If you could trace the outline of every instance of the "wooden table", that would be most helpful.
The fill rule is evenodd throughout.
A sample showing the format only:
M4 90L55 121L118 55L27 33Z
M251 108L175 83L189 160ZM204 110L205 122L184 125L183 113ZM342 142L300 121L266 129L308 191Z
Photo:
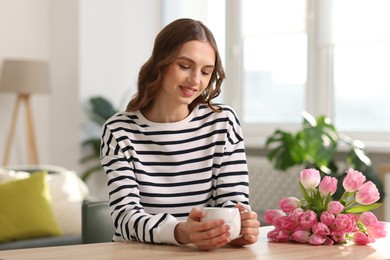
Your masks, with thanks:
M337 258L350 259L390 259L390 235L382 239L378 239L375 243L364 246L353 245L343 246L339 245L327 246L313 246L305 244L285 243L272 243L267 241L267 233L273 227L260 227L261 234L259 240L256 244L242 248L234 247L227 247L211 251L202 251L190 246L185 246L157 245L134 242L128 242L104 243L42 248L15 250L8 250L0 251L0 260L17 260L17 259L30 260L34 259L39 260L51 259L56 260L93 260L146 259L150 260L171 259L208 259L217 260L221 259L225 260L271 259L331 259Z

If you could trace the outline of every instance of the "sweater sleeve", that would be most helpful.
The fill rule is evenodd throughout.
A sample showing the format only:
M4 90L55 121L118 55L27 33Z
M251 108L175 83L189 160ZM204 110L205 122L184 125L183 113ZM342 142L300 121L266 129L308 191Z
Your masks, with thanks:
M233 206L239 202L245 205L250 210L249 199L249 179L244 142L242 130L238 119L232 109L228 115L229 119L227 122L227 136L221 163L219 170L216 177L216 192L214 197L216 206L229 207Z
M174 228L179 223L177 219L169 214L163 213L152 215L145 212L140 202L140 193L136 176L134 172L133 163L133 158L129 157L129 153L123 152L116 139L106 124L103 128L101 144L101 163L107 175L107 184L109 192L110 210L115 228L114 241L136 240L141 242L178 244L174 236Z

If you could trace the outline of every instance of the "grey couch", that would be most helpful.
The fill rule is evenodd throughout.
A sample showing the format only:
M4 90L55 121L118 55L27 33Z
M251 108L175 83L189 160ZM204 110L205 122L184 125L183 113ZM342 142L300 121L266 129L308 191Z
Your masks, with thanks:
M108 242L112 241L113 236L115 231L109 209L109 201L101 201L89 199L84 201L82 207L82 242L87 244L88 243L95 243Z

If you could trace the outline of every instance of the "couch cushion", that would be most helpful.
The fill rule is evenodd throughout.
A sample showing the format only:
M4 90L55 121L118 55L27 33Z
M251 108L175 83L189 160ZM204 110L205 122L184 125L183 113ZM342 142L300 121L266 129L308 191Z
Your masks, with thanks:
M61 230L56 220L51 204L51 199L45 172L41 172L32 175L28 178L20 180L8 181L0 183L0 242L47 236L57 236L62 234Z
M86 185L74 171L70 171L63 167L50 165L25 165L23 166L15 166L4 168L0 168L0 183L2 181L20 179L26 178L35 172L46 171L49 173L46 177L49 186L53 210L57 221L64 235L75 236L81 236L81 213L82 201L89 195L89 191Z
M23 179L30 177L30 173L29 172L21 171L17 171L5 169L0 168L0 183L6 181L14 180Z
M75 172L71 171L67 171L63 172L50 174L46 177L49 185L52 201L52 205L56 219L62 230L64 235L81 235L81 212L82 202L89 193L86 184L79 178Z

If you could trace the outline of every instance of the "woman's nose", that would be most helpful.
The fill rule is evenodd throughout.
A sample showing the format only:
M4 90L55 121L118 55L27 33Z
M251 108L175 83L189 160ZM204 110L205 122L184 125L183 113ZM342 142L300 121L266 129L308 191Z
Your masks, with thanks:
M195 71L191 73L188 78L189 83L191 83L193 85L198 85L200 82L200 73Z

